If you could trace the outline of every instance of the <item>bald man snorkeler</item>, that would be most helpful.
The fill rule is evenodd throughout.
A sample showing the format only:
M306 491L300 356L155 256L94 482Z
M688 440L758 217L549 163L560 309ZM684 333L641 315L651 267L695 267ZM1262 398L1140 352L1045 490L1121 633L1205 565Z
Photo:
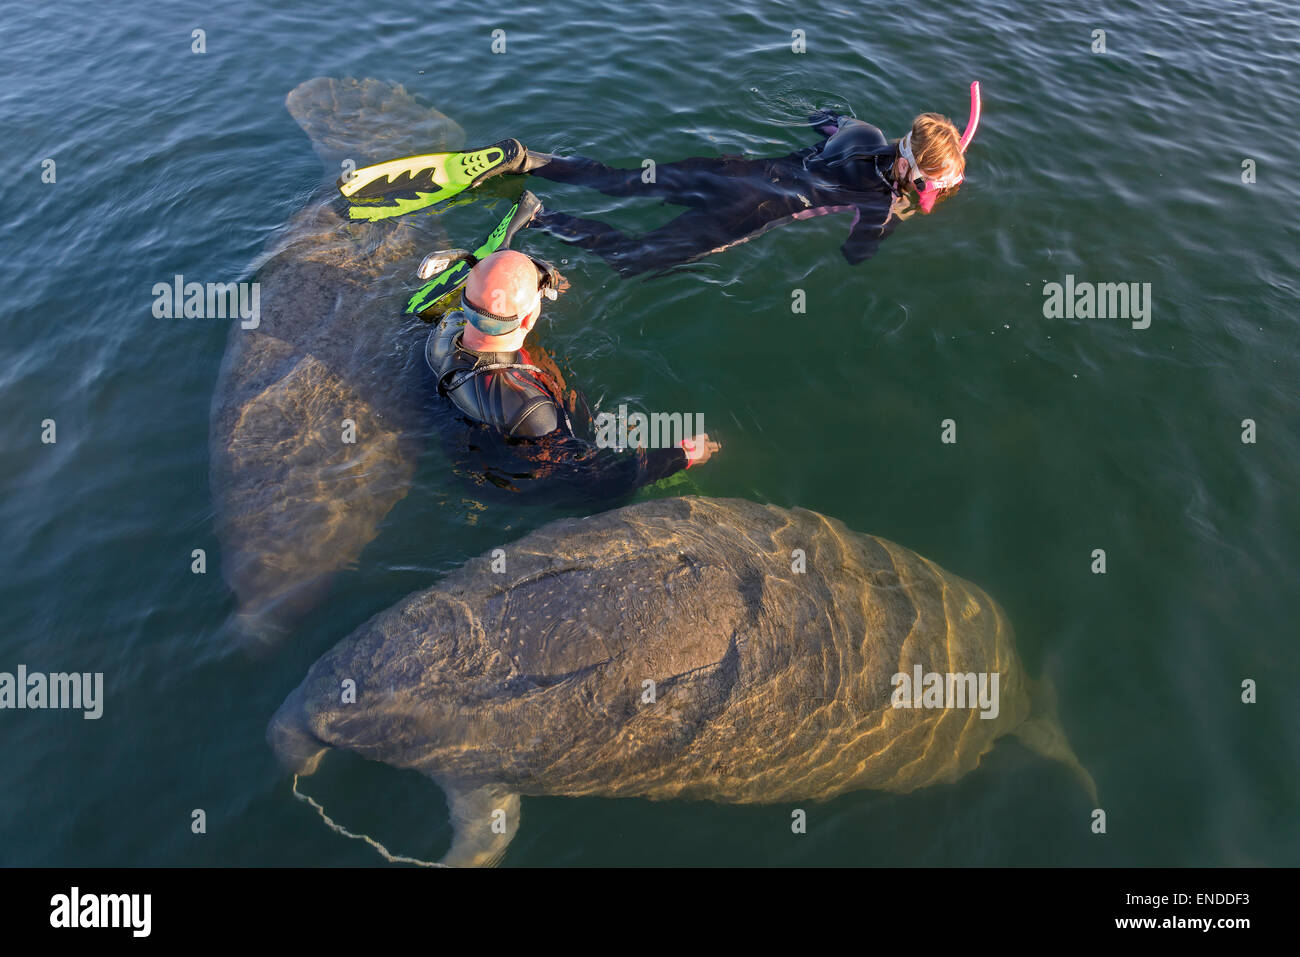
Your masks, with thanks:
M550 265L513 250L501 249L476 262L465 281L459 307L446 313L428 337L424 357L437 379L437 390L474 429L459 445L474 454L475 463L465 470L495 485L517 491L573 492L584 498L608 498L626 493L708 460L721 447L705 433L682 437L670 447L622 450L587 441L576 433L562 397L563 388L557 377L539 366L524 342L541 315L542 299L563 281Z

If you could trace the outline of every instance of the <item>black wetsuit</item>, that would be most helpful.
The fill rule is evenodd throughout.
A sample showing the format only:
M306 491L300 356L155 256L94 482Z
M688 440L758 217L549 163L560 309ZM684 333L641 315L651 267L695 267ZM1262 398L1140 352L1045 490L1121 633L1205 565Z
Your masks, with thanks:
M692 261L750 239L786 222L831 213L853 214L850 235L841 250L852 265L869 258L897 221L890 216L898 191L891 168L899 153L878 128L860 120L827 115L814 120L825 136L833 126L838 127L822 143L776 159L748 159L732 156L688 159L656 166L654 183L642 182L643 169L616 169L583 157L554 157L530 170L531 174L557 182L586 186L614 196L643 196L690 208L664 226L639 236L629 236L603 222L545 210L530 224L598 254L623 276L632 276Z
M549 499L610 499L666 477L686 467L687 457L681 448L621 451L599 447L577 435L563 403L562 386L555 375L538 368L527 350L511 353L482 353L467 349L461 340L467 317L459 309L445 314L426 342L425 358L437 381L437 390L449 400L458 414L447 417L442 426L450 448L458 455L457 471L472 481L524 493L545 491Z

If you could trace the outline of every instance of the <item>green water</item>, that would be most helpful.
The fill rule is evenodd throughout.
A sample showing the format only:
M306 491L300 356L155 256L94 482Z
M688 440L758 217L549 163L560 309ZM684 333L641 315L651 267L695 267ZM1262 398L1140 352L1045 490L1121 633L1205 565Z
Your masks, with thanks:
M10 156L3 275L0 670L104 671L105 715L0 710L0 863L45 865L382 864L370 849L332 834L291 792L263 738L267 719L315 658L367 618L466 560L570 511L476 499L450 477L436 442L374 541L284 644L260 658L234 650L209 486L208 413L230 322L153 319L151 286L178 273L205 282L237 281L328 175L282 104L287 91L315 75L394 81L460 123L472 144L513 136L540 150L591 155L619 165L722 153L778 156L813 140L801 120L815 106L847 108L897 137L919 109L965 117L967 83L981 80L986 110L961 192L931 216L905 222L871 262L850 268L840 256L844 216L795 223L664 279L622 281L594 256L530 235L527 250L560 262L573 289L548 311L537 338L601 406L699 412L724 447L714 460L653 495L691 492L811 508L907 546L982 586L1007 609L1029 669L1052 677L1071 742L1099 785L1108 833L1090 833L1089 802L1063 770L1004 740L962 781L904 796L856 793L811 808L808 834L791 835L789 808L530 797L504 866L625 864L1292 865L1300 861L1295 584L1300 575L1295 307L1296 181L1290 170L1298 16L1285 4L1107 4L1086 15L1065 4L861 5L527 4L505 12L464 4L236 3L7 5L0 94ZM451 840L442 794L420 776L336 754L305 787L339 820L410 856L437 857ZM1044 282L1151 283L1152 321L1044 318ZM643 230L665 221L665 210L534 180L547 206ZM513 194L504 185L448 212L439 224L463 245L475 240ZM209 551L209 574L189 573L193 548ZM40 443L43 419L57 420L57 444ZM507 30L507 53L491 54L491 31ZM1241 703L1243 680L1258 681L1258 703ZM807 53L791 53L791 30L807 31ZM207 54L191 53L192 30L206 30ZM794 289L807 291L807 314L791 314ZM957 443L940 442L942 419L956 421ZM193 809L206 810L207 834L191 833ZM56 159L57 182L41 182L44 158ZM1242 419L1255 420L1258 441L1242 443ZM1091 573L1096 548L1106 550L1107 574ZM1107 52L1092 52L1094 29L1106 30Z

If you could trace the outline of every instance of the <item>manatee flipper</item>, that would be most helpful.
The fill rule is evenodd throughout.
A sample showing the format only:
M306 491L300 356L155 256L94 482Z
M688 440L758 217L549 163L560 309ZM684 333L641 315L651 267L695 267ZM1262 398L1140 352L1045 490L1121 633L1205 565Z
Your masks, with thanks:
M454 834L452 845L440 862L446 866L461 867L489 867L498 864L518 829L520 813L520 796L502 785L488 785L476 788L462 786L453 781L440 777L435 779L446 795Z
M1032 709L1031 716L1015 730L1014 734L1029 748L1042 756L1062 763L1070 769L1085 787L1095 807L1099 800L1096 785L1091 775L1082 764L1073 750L1059 721L1056 692L1050 680L1045 676L1038 680L1030 682Z

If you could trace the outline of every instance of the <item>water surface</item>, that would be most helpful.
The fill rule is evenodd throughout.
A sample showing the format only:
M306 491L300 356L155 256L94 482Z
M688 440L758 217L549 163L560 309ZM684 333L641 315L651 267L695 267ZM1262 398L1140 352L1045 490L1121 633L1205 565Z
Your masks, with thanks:
M230 322L153 318L151 286L178 273L200 282L238 281L329 175L282 104L287 91L315 75L371 77L399 84L486 144L512 134L536 149L586 153L620 165L721 153L779 155L813 140L800 121L815 106L846 108L898 137L920 109L965 117L968 81L982 81L986 113L959 196L900 228L873 260L854 269L840 258L845 216L793 224L664 279L622 282L597 258L534 235L525 248L560 262L573 289L549 310L537 337L601 406L700 412L725 448L712 463L649 495L695 492L811 508L910 547L985 588L1007 608L1028 666L1052 676L1074 747L1097 779L1110 829L1090 834L1087 801L1067 774L1007 740L961 782L904 796L857 793L813 809L807 836L790 835L789 808L530 798L505 866L573 864L1156 865L1296 864L1300 742L1292 699L1300 510L1297 505L1296 178L1291 174L1298 18L1285 3L1108 3L1086 16L1069 4L880 5L536 3L495 11L469 4L232 3L6 5L0 94L11 172L0 251L3 303L0 669L104 671L108 699L98 722L65 712L0 712L0 864L380 864L368 847L332 835L290 792L263 739L266 721L312 660L370 616L465 560L566 513L559 509L477 498L450 478L435 442L375 540L283 646L263 658L234 651L209 485L208 413ZM336 754L306 787L339 819L408 855L437 857L451 839L439 790L418 776ZM1076 279L1152 284L1152 324L1043 318L1043 283ZM669 210L536 182L547 205L646 230ZM437 222L467 245L499 216L518 185L500 183ZM208 550L209 574L190 574L192 549ZM791 315L791 290L807 290L808 314ZM1259 703L1240 703L1245 678L1259 681ZM192 809L207 811L208 834L191 834ZM58 443L40 444L44 418L57 420ZM944 418L957 421L958 443L939 443ZM1094 548L1106 549L1108 574L1090 573ZM507 53L491 54L492 30L506 29ZM807 54L790 52L793 29L807 31ZM206 54L191 53L192 30L206 30ZM57 182L41 183L43 159L56 160ZM1245 418L1257 422L1258 442L1240 441ZM1091 52L1095 29L1106 30L1107 53Z

